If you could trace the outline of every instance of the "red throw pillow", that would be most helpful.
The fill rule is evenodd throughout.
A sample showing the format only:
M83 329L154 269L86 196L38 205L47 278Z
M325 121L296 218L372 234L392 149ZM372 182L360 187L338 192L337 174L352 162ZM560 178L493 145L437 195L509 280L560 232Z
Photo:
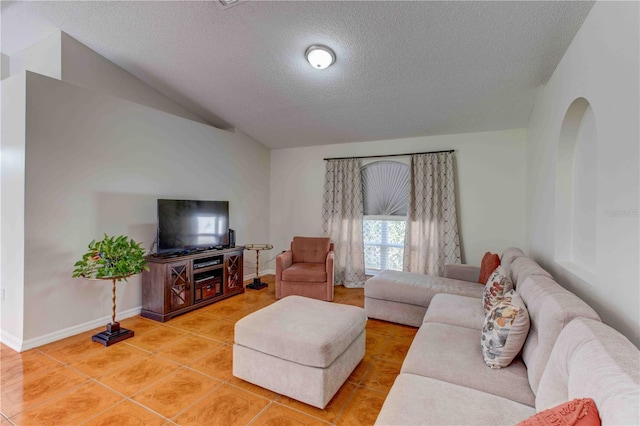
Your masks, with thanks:
M516 426L584 426L600 426L601 422L597 408L594 402L591 398L585 398L581 399L576 399L561 404L557 406L537 413L533 416L517 424Z
M489 252L486 252L482 260L481 265L479 279L479 284L486 284L488 279L494 271L500 264L500 258L497 254L493 254Z

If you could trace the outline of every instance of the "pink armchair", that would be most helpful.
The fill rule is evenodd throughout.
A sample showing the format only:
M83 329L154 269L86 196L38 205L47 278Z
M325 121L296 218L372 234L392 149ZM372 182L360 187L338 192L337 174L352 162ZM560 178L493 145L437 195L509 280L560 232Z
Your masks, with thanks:
M334 247L329 238L302 237L296 236L291 244L291 249L281 254L276 257L276 300L291 295L298 295L332 302L334 294L334 272L333 268L334 260Z

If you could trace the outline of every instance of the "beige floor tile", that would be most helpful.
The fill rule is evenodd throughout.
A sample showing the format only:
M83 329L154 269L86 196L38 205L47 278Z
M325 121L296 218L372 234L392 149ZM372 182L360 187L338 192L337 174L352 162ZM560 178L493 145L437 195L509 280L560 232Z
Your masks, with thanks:
M392 324L392 328L395 330L394 337L401 338L406 338L413 339L418 331L417 327L408 326L400 324Z
M220 380L216 380L189 369L180 369L156 383L146 388L132 397L135 401L168 418L171 418L221 384Z
M185 365L216 348L223 346L223 343L192 334L178 339L173 343L166 346L161 350L156 353L159 355L165 357Z
M197 333L203 328L207 327L211 322L215 320L200 309L197 311L193 312L176 317L165 323L166 325L180 329L188 332Z
M201 335L221 342L228 343L233 343L234 337L234 330L235 322L219 319L213 322L208 326L202 329L199 333Z
M337 420L336 425L368 426L373 425L381 409L386 397L386 393L358 387L347 404Z
M165 346L174 343L178 338L186 336L187 332L176 328L164 325L161 325L150 330L144 333L139 336L137 335L132 338L126 340L127 344L132 345L145 350L154 352L160 350Z
M105 350L98 353L87 356L72 364L71 366L92 377L99 377L122 368L142 357L147 356L149 353L133 346L122 344L117 344L104 348Z
M70 364L79 360L87 356L99 353L103 353L107 348L100 344L92 341L91 338L97 332L92 331L83 333L58 341L43 346L37 349L43 352L62 362Z
M61 362L57 361L39 351L29 351L7 359L2 359L0 363L0 383L2 387L8 386L19 381L27 380L37 374L44 372L50 371L58 367L64 366Z
M401 363L392 362L381 359L374 359L372 366L360 382L360 386L374 390L384 392L388 392L400 371L401 367Z
M304 413L311 416L330 423L336 419L357 387L353 383L346 382L337 392L324 409L322 409L315 407L285 396L282 396L276 400L276 402Z
M400 338L392 337L387 341L385 345L382 349L376 356L378 358L397 363L401 364L406 356L407 353L411 345L413 338L406 338L408 337Z
M348 378L347 381L357 385L359 384L369 371L373 365L374 358L367 353L366 352L364 359L360 361L360 362Z
M127 396L131 396L142 389L166 377L180 368L179 364L156 355L147 355L136 360L106 375L99 378L99 382Z
M269 404L268 400L230 385L224 384L203 398L197 403L185 410L172 420L179 425L246 425Z
M167 423L167 419L151 412L130 401L124 401L88 421L84 426L161 426Z
M368 319L366 325L366 329L367 333L371 332L373 333L380 334L388 336L392 336L396 334L396 329L394 328L392 323L374 319Z
M232 321L236 321L250 313L250 309L241 301L237 300L239 296L235 296L212 305L204 311L206 315L214 319Z
M282 405L275 403L272 404L255 419L251 424L253 426L285 426L294 425L305 426L326 425L329 424L316 418L309 416L298 411L293 410Z
M386 335L368 331L366 333L366 354L373 357L379 354L388 342L391 337Z
M91 418L98 412L100 412L117 403L123 399L121 396L109 390L100 384L90 381L83 385L61 395L39 406L29 410L11 419L17 425L77 425Z
M138 316L135 316L119 321L121 327L133 330L136 334L143 333L161 325L159 322Z
M190 364L189 367L194 369L200 372L225 382L232 377L232 363L233 355L232 346L226 345L219 348L217 348Z
M364 308L364 294L350 294L352 295L347 295L342 298L338 303L351 305L359 307Z
M59 367L51 371L38 374L23 379L9 386L3 386L1 391L0 410L4 414L9 418L56 396L80 384L89 380L89 377L69 367Z
M277 393L245 381L236 377L232 377L226 382L229 384L238 387L242 389L256 394L264 398L271 400L277 399L280 395Z
M2 343L0 343L0 361L3 361L2 362L17 358L21 356L21 355L22 354L14 350ZM25 352L22 353L23 355ZM37 350L32 350L35 351Z

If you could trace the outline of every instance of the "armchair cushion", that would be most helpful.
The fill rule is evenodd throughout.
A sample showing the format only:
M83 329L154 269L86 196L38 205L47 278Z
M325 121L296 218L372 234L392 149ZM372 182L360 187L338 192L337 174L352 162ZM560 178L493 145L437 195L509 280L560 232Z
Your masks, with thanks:
M293 254L293 263L310 263L325 264L327 254L330 250L330 238L318 237L301 237L295 236L291 245L291 250Z
M282 279L285 281L308 282L327 282L327 273L324 261L322 264L318 263L294 263L289 267L282 271Z

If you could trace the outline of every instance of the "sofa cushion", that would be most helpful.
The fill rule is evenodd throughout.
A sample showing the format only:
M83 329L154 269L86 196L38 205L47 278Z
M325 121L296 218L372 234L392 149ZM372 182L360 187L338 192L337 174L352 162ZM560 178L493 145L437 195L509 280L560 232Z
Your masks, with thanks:
M510 275L516 289L528 276L541 276L553 279L553 277L536 262L528 257L522 256L514 260L511 266L511 270Z
M510 274L510 269L513 262L516 258L520 257L525 255L521 249L514 247L509 248L505 249L501 257L501 266Z
M401 373L396 379L385 401L376 421L377 425L513 425L535 413L534 408L514 401L510 399L500 397L463 386L417 375Z
M485 315L479 298L447 294L438 294L434 296L424 317L423 322L432 322L452 325L469 328L480 331L484 323Z
M488 314L495 304L498 298L501 297L514 288L511 280L503 267L498 267L490 276L483 290L483 306L485 314Z
M285 281L308 282L326 282L327 278L326 265L317 263L293 263L290 267L282 271L282 280Z
M392 301L427 307L435 294L443 293L456 294L473 297L481 297L483 287L471 282L407 272L384 270L365 282L365 297Z
M500 368L508 366L515 357L521 350L529 330L529 317L525 306L521 298L512 290L499 299L485 319L481 338L482 351L485 363L492 368Z
M597 407L603 424L636 425L640 424L640 352L628 339L612 328L600 322L583 318L577 318L570 322L560 333L540 382L536 399L536 409L543 410L568 399L589 397L593 399Z
M478 280L478 282L485 285L489 277L495 270L500 264L500 260L499 255L486 252L481 262L480 274Z
M581 317L599 320L599 316L592 308L579 298L549 278L542 276L530 276L524 280L518 289L518 293L527 307L530 319L530 330L522 351L522 358L527 367L527 372L532 390L537 393L539 382L547 363L552 350L561 331L574 318Z
M295 236L291 244L291 248L293 256L293 263L320 263L324 264L331 245L330 238L322 237L303 237Z
M565 402L554 407L537 413L533 416L517 424L516 426L556 426L560 425L567 426L600 426L601 422L598 411L593 400L589 398L583 398Z
M408 352L400 372L415 374L471 388L516 401L534 407L535 397L529 385L526 368L521 359L517 357L509 366L498 370L492 369L485 365L479 343L479 331L468 328L436 323L425 323L419 329Z

